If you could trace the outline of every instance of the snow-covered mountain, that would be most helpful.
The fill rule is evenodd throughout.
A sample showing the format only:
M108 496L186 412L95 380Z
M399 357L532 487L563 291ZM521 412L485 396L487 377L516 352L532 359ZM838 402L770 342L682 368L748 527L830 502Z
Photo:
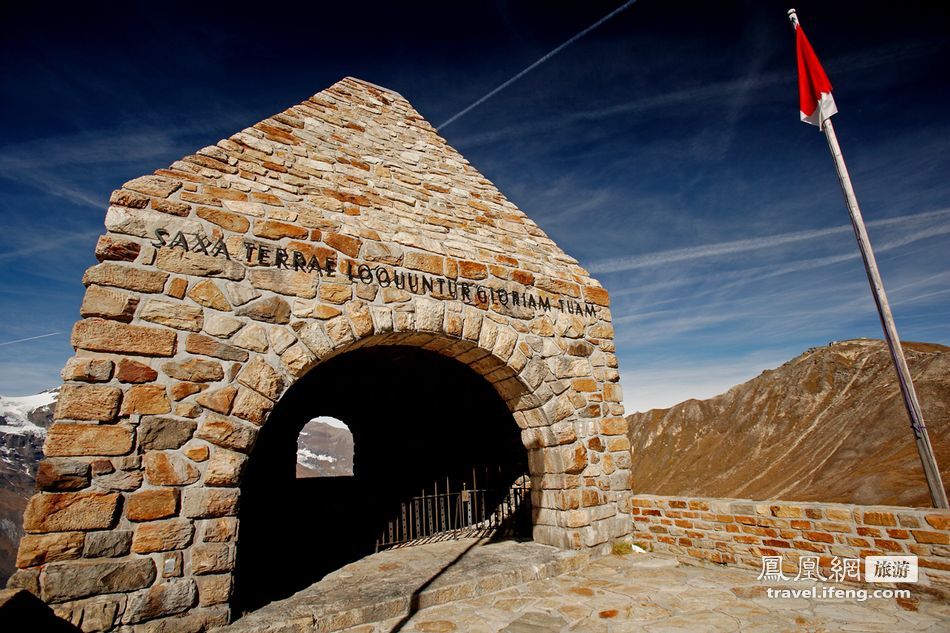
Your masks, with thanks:
M52 420L55 403L59 393L58 387L32 396L18 397L0 396L0 587L13 571L17 544L22 535L21 518L27 501L33 492L37 465L41 457L46 431Z

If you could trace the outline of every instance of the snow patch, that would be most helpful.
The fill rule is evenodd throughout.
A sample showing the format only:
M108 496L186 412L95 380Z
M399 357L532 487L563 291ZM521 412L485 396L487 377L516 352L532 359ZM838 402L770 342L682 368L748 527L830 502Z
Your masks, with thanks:
M319 454L305 447L300 447L297 451L297 462L305 466L316 461L319 461L331 463L338 461L335 457L324 454Z
M0 396L0 433L19 435L25 434L42 436L46 434L46 429L33 423L29 418L30 414L37 409L55 404L59 394L59 388L44 391L36 395L18 397Z

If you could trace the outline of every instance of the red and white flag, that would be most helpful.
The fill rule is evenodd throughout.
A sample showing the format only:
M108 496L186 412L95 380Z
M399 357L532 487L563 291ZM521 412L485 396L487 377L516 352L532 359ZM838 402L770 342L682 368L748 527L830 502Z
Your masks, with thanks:
M800 114L802 121L821 127L824 121L838 112L831 92L832 87L826 74L812 48L801 26L795 20L797 57L799 80Z

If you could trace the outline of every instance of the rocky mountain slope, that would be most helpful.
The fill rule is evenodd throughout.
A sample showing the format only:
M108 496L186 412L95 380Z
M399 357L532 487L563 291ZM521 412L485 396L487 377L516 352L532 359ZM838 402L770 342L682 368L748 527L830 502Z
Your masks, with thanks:
M927 506L930 501L889 353L882 341L863 339L838 342L812 350L723 394L704 401L688 400L670 408L629 415L630 437L633 448L635 488L638 492L653 494ZM904 343L904 347L945 484L950 482L950 348L938 344Z
M307 477L351 476L353 472L354 442L350 430L330 425L315 419L307 423L302 430L298 439L297 462L297 477Z
M21 519L27 501L33 490L37 464L42 455L42 447L46 430L52 419L52 411L58 393L58 389L31 396L17 398L0 396L0 586L4 585L14 566L17 545L22 534Z

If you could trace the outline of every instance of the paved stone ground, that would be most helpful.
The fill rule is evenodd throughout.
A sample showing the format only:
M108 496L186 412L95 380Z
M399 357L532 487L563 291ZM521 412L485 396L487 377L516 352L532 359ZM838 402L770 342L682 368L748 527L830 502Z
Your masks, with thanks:
M757 633L867 631L942 633L950 632L950 602L923 595L899 605L895 599L850 599L820 600L768 598L756 572L737 568L687 566L666 555L641 553L607 556L591 562L587 553L567 552L535 543L489 542L467 539L383 552L352 563L286 600L274 602L217 631L221 633L288 633L344 631L348 633L561 633L568 632L613 633L639 632L656 633ZM807 583L787 583L778 587L805 588Z
M329 574L318 582L290 597L267 605L216 631L223 633L299 633L317 631L324 633L362 624L384 621L397 622L413 609L421 609L454 601L488 595L498 590L541 579L546 579L586 567L591 562L588 552L566 551L532 542L501 541L496 543L485 539L460 539L386 551L366 557Z
M756 573L738 569L686 566L669 557L651 554L604 557L581 570L550 579L535 581L482 596L423 609L407 620L395 618L376 624L350 628L346 633L527 633L572 632L623 633L627 632L670 633L742 632L748 633L868 631L945 633L950 630L950 604L928 597L921 598L914 611L899 606L893 598L866 601L783 599L765 597L766 586L756 580Z

